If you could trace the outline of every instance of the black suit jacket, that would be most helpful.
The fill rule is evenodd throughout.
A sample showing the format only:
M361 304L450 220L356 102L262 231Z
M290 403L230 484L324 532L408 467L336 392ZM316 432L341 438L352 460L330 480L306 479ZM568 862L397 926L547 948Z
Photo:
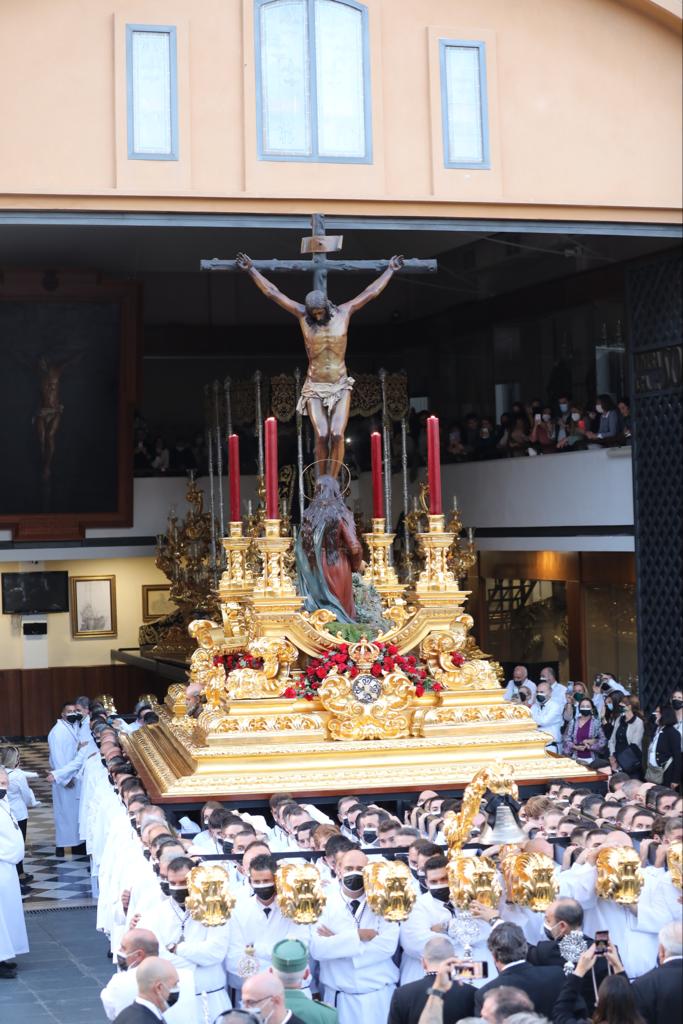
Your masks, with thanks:
M649 1024L671 1024L680 1017L680 1010L683 1003L683 960L678 958L648 972L636 979L631 986L638 1008Z
M387 1024L417 1024L427 1001L427 991L433 984L435 979L432 974L396 989L393 994ZM444 999L443 1020L444 1024L454 1024L463 1017L471 1016L474 1011L475 990L471 985L454 983Z
M475 991L475 1014L479 1013L487 992L497 987L508 986L518 988L526 992L532 1001L536 1012L544 1015L552 1020L552 1010L555 999L565 979L563 970L556 966L535 966L526 961L507 968L494 979Z
M118 1014L114 1021L114 1024L159 1024L159 1019L154 1013L145 1006L135 1002L127 1007Z
M542 940L535 946L530 946L527 957L530 963L537 966L555 966L564 967L565 962L561 954L558 941ZM596 1004L595 993L603 979L608 973L608 965L605 957L597 957L593 972L585 975L582 986L582 995L588 1011L588 1017L592 1014ZM589 947L595 940L584 933L584 939ZM593 974L595 979L595 987L593 980Z
M657 764L662 768L670 758L671 762L663 777L662 784L668 786L681 781L682 767L681 740L680 735L674 726L666 726L662 731L657 742L656 753Z

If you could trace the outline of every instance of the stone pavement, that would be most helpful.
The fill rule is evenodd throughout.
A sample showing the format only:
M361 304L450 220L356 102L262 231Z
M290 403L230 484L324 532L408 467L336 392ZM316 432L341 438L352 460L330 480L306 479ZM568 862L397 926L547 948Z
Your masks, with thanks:
M107 1020L98 994L113 973L112 963L107 957L108 943L105 937L96 931L96 908L26 912L26 921L31 952L17 958L18 970L16 980L0 979L0 1023L5 1024L101 1024Z

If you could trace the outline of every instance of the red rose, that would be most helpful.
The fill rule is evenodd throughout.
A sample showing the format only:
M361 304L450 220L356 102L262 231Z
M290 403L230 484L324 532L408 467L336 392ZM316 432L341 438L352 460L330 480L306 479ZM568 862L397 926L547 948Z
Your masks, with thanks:
M421 697L424 693L425 692L425 688L422 684L418 684L415 688L415 693L417 697Z
M305 693L304 696L305 699L310 701L311 700L313 699L314 695L311 693Z
M316 681L315 681L310 684L311 688L311 689L316 690L320 687L321 683Z
M348 654L348 645L346 644L343 644L339 646L339 651L345 658Z
M360 670L359 670L357 666L354 666L350 668L349 672L350 678L354 678L358 675Z
M410 667L413 668L416 666L416 660L415 656L410 655L407 660Z
M295 698L297 695L296 690L292 687L288 687L284 692L283 696L286 698Z
M319 679L324 679L327 673L327 669L323 667L319 667L316 671L315 676L316 674Z
M432 687L433 691L435 692L439 692L443 690L443 685L437 682L435 682Z
M458 652L453 652L451 657L452 661L455 666L460 666L464 663L465 659L464 659L463 655Z
M427 678L427 674L426 670L422 669L417 673L419 678L423 680Z
M395 664L393 659L389 657L385 657L383 661L383 666L385 671L390 672L394 670Z
M393 656L394 655L398 654L398 647L394 645L389 645L388 644L387 649L388 654Z
M382 668L376 661L372 666L370 671L373 676L377 677L382 674Z

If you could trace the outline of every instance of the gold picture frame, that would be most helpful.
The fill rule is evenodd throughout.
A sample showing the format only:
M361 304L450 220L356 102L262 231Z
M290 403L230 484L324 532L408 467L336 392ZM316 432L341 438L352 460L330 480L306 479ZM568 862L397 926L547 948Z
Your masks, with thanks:
M69 576L70 596L70 611L71 633L73 639L87 639L117 636L117 627L115 575L107 576Z
M142 585L142 619L144 623L154 622L177 610L177 606L170 599L171 584L160 584L156 585Z

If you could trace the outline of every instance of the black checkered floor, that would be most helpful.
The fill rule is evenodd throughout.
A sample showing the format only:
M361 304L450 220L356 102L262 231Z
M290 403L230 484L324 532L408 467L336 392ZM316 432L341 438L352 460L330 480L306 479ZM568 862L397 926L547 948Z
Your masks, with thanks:
M89 868L89 858L85 856L74 856L67 852L64 858L57 858L55 854L54 823L52 810L51 787L45 777L49 769L47 744L42 741L20 744L21 754L20 766L29 776L28 782L41 806L29 809L29 818L24 865L26 873L34 876L29 885L29 894L24 900L24 909L28 911L61 907L85 907L94 905ZM37 773L33 778L30 773Z

